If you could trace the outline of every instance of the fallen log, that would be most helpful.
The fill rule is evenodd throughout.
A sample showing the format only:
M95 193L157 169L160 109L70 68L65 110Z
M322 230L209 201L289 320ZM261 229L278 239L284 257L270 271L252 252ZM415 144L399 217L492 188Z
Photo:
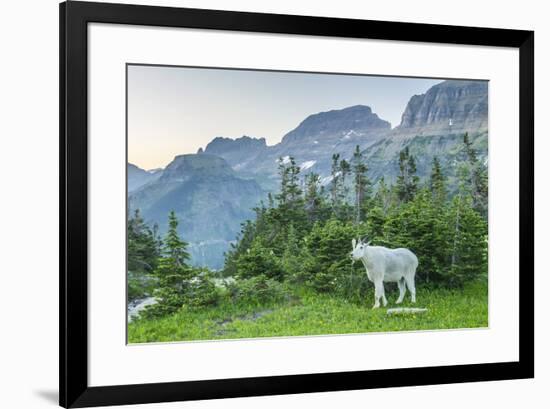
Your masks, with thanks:
M415 314L424 313L428 311L428 309L426 308L391 308L387 310L387 314L389 315L410 314Z

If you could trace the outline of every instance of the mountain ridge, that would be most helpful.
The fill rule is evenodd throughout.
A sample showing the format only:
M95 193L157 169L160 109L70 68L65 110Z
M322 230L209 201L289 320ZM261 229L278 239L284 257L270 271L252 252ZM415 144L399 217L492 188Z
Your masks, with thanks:
M265 138L257 138L244 135L235 139L217 136L195 154L179 155L163 170L155 174L157 179L149 181L130 192L129 202L134 206L144 206L145 220L165 220L169 210L176 210L181 220L181 233L188 242L195 261L216 269L223 262L222 255L239 231L241 222L253 216L252 208L269 192L277 191L279 182L277 172L280 158L294 157L303 174L314 172L319 174L325 181L329 180L333 153L340 153L340 159L350 160L356 145L360 147L369 168L368 175L374 183L383 176L390 184L397 177L399 152L407 146L417 161L417 173L421 179L428 178L433 157L438 155L444 172L451 173L460 157L464 132L470 132L470 138L482 161L487 162L488 126L488 83L477 81L444 81L431 87L423 94L411 96L403 113L400 124L392 129L390 123L381 118L367 105L356 105L309 115L293 129L285 134L279 143L268 147ZM206 225L204 229L196 226L200 222Z
M167 231L167 220L169 211L174 211L179 220L178 230L183 239L189 242L193 263L197 265L207 265L212 268L221 268L223 261L223 255L240 230L241 222L253 216L253 207L265 197L265 192L254 180L240 178L223 158L203 153L179 155L166 167L159 178L129 193L128 202L130 213L139 208L145 222L158 225L160 235Z

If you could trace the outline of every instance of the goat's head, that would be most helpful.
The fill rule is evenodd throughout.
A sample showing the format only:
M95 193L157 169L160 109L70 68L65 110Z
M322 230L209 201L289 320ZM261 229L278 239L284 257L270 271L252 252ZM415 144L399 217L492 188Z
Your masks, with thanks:
M352 239L352 253L351 251L350 256L355 262L355 260L359 260L364 257L366 256L366 250L369 245L370 245L370 241L365 243L363 237L363 239L359 238L356 242L356 238Z

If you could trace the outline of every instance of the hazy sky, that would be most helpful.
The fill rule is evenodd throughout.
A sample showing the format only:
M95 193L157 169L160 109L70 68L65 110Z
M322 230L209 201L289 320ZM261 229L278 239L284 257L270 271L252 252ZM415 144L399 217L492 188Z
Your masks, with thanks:
M399 124L403 110L412 95L423 93L441 80L389 77L316 74L256 71L146 66L130 65L128 69L128 161L146 169L165 167L177 154L194 153L217 136L236 138L245 135L266 138L268 145L276 144L310 114L361 104L370 106L372 110L395 127Z

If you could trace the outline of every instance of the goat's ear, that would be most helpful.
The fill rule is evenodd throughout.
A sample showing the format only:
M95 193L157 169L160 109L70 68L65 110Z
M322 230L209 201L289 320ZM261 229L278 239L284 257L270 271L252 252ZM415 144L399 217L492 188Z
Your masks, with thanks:
M368 241L365 246L368 247L370 245L371 241Z
M356 245L356 240L354 237L352 240L352 249L355 249Z

